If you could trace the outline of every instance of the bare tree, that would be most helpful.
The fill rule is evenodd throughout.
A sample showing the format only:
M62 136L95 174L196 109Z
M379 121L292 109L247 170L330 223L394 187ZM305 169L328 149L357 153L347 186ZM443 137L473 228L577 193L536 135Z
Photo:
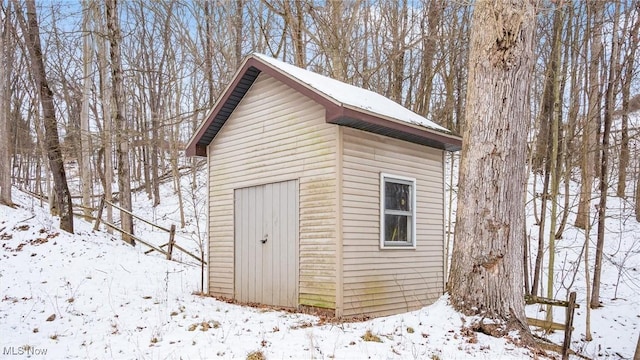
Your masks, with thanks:
M130 214L132 210L129 155L129 140L126 135L127 126L124 116L124 104L123 73L120 48L121 36L118 13L117 0L107 0L105 4L108 34L110 44L111 74L113 94L111 106L112 106L111 113L116 129L116 136L118 172L119 202L123 209L120 213L121 225L123 231L133 235L133 220ZM123 240L132 244L136 244L130 236L123 234Z
M423 50L422 63L419 79L418 94L416 97L416 111L425 115L429 113L433 84L433 79L435 75L434 62L437 50L437 37L438 29L441 25L442 14L444 10L445 5L443 0L429 1L426 15L420 25L423 34L422 43ZM451 52L455 51L453 48Z
M636 6L637 11L635 13L631 11L627 11L625 29L634 17L635 19L629 33L630 44L626 52L625 60L623 64L624 68L624 76L621 77L622 83L621 91L622 95L621 122L621 139L619 161L618 182L616 192L617 197L626 197L627 169L629 165L630 155L629 140L629 121L631 84L634 77L633 73L637 65L636 53L640 39L639 35L640 31L640 20L638 20L640 6Z
M83 70L82 105L80 117L80 136L81 156L79 156L80 171L81 181L82 203L84 207L83 211L85 215L89 216L93 212L90 210L91 204L91 195L93 188L93 183L91 173L91 138L89 132L89 106L92 81L91 76L92 72L93 50L92 37L89 31L90 23L92 16L91 6L96 6L92 0L85 0L83 3L83 18L82 22L83 34Z
M558 184L558 128L561 122L560 85L561 70L562 32L564 25L564 12L559 4L554 13L553 30L550 55L547 66L539 113L536 121L537 125L537 134L535 150L532 155L532 167L535 172L544 172L538 239L538 245L531 291L533 295L537 295L541 275L545 235L546 214L548 201L552 201L551 227L554 238L549 238L550 249L549 254L549 266L553 267L555 233L556 223ZM553 283L553 272L549 271L549 283ZM549 192L551 185L551 195ZM552 287L548 291L553 291Z
M562 77L560 73L561 51L560 49L562 29L564 25L564 5L562 0L560 0L556 10L556 20L559 25L554 24L554 43L553 47L557 48L553 55L552 62L557 64L553 72L552 81L552 116L550 124L551 134L551 150L548 156L549 168L551 172L551 199L552 203L549 236L549 267L547 289L547 297L553 298L554 282L555 246L557 223L557 199L559 191L559 186L560 176L558 167L559 145L559 128L562 120L561 97L561 87ZM546 320L552 323L553 317L553 313L551 305L547 305Z
M607 193L609 186L609 148L612 117L614 111L616 90L619 82L618 65L620 53L618 27L620 16L620 3L616 3L615 8L615 13L613 21L613 27L610 63L608 77L604 102L604 130L602 136L601 154L600 157L599 186L600 198L598 208L598 221L597 238L594 268L593 285L590 304L591 308L596 308L601 306L600 301L600 284L602 268L602 260L604 248L605 226L607 199Z
M113 202L113 185L114 172L112 156L113 150L113 136L111 112L111 105L112 91L108 68L108 43L106 37L108 31L106 23L106 14L104 14L99 6L93 6L93 12L94 20L100 35L96 37L96 54L100 88L101 111L103 123L101 131L102 143L102 148L98 151L97 166L99 176L101 180L105 198L109 202ZM106 215L108 223L113 223L113 209L111 205L106 205ZM106 230L111 233L113 229L109 228ZM100 121L96 124L100 127Z
M524 190L527 178L526 169L527 149L526 144L529 122L528 96L533 67L533 41L536 18L533 1L495 1L484 0L476 2L472 22L469 59L469 76L466 103L466 117L464 126L454 247L448 288L453 306L464 313L477 314L507 322L527 335L528 329L525 324L523 276L524 220Z
M0 5L0 10L2 14L0 21L0 26L2 30L0 37L0 139L6 139L0 142L0 203L13 207L11 192L11 157L8 139L11 139L9 123L10 119L11 100L10 91L10 79L13 67L13 57L12 40L10 31L11 25L11 14L10 3L6 5L3 1Z
M580 197L577 215L576 214L575 226L584 230L590 219L592 187L594 178L596 158L595 154L596 152L598 137L598 130L600 122L600 105L602 96L600 92L600 68L603 49L602 40L602 34L604 3L599 1L589 2L587 9L589 22L586 26L591 29L590 33L590 48L591 52L588 70L588 84L586 88L588 97L588 106L587 115L584 121L585 124L582 137L582 155L581 176Z
M40 40L40 33L34 0L26 0L26 10L27 22L20 11L16 11L17 15L26 38L27 48L30 55L30 68L38 88L42 107L45 132L45 141L50 170L53 178L55 199L60 217L60 228L65 231L73 233L74 229L72 204L71 195L68 187L58 132L53 95L48 82L44 65ZM20 5L14 0L14 7L20 10Z

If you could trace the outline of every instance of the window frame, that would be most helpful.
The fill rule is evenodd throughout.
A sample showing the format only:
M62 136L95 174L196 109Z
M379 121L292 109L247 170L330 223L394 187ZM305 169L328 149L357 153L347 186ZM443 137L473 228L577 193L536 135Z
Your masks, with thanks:
M416 213L416 202L417 186L415 178L380 172L380 238L379 243L380 249L415 249L417 236L416 229ZM386 186L387 182L406 185L410 185L411 195L410 203L411 201L411 226L410 224L411 237L410 241L387 241L385 238L385 215L387 215L386 203ZM391 212L395 212L393 209Z

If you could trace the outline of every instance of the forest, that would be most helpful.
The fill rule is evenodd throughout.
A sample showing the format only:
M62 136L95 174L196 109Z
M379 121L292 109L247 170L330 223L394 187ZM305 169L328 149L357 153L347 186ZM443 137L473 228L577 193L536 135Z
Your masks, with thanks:
M247 55L258 52L359 87L372 90L457 133L465 134L471 22L475 2L447 0L354 0L350 1L264 0L190 1L105 0L62 1L0 0L0 102L0 203L12 205L11 187L48 197L52 214L60 217L60 228L73 233L73 208L88 215L102 196L131 211L131 191L144 191L156 207L163 202L159 186L164 179L172 179L184 227L183 190L179 185L181 176L192 176L193 187L204 159L184 157L184 148ZM552 268L554 247L569 224L595 236L595 262L588 302L592 308L600 307L599 288L605 238L608 198L616 197L635 210L635 221L640 221L640 53L640 1L589 1L536 0L533 42L533 71L526 99L528 111L523 115L528 126L526 163L522 163L534 188L525 201L533 207L539 233L526 235L537 240L533 250L525 249L525 289L528 294L541 295L552 287L553 277L544 285L543 268L545 248ZM123 229L133 232L133 225L126 215L121 215ZM111 222L115 212L107 206L105 217ZM577 191L578 202L572 201L571 192ZM586 245L584 257L587 262L590 245ZM460 159L452 153L449 160L454 163Z

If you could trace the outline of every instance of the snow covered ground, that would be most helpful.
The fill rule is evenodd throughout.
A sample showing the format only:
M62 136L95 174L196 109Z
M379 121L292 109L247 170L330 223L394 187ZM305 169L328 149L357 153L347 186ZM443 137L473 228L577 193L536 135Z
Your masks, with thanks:
M575 213L570 211L566 230L562 239L556 240L556 249L553 299L567 299L570 291L575 291L580 308L575 310L574 328L571 349L592 358L632 359L640 333L640 225L635 219L633 211L634 204L618 197L608 196L606 226L600 296L603 307L591 312L591 333L594 341L585 342L586 300L586 286L584 272L583 246L585 236L584 231L571 226L575 220ZM597 238L597 220L594 207L590 236L589 263L589 275L593 277L593 271ZM538 226L534 225L534 219L530 203L528 221L528 231L531 235L532 249L537 248ZM527 316L545 319L544 306L527 306ZM554 307L554 321L563 323L565 318L564 308ZM562 343L564 332L557 332L547 337L557 343ZM542 279L546 289L547 265L544 266ZM577 209L577 197L572 197L571 209ZM579 193L578 187L571 184L571 194ZM548 259L548 249L544 248L545 265ZM545 238L548 238L548 220ZM633 185L628 190L633 191ZM531 265L536 259L531 259ZM546 296L546 290L541 296Z
M200 359L243 359L253 352L261 352L268 359L467 359L514 359L536 357L528 351L517 347L507 339L498 339L470 331L467 326L474 320L452 311L445 295L434 304L418 311L361 322L332 323L316 316L240 306L198 295L200 288L200 267L188 257L176 256L184 262L168 261L155 252L145 256L145 246L132 247L104 231L92 231L93 224L76 219L76 234L71 235L61 231L38 201L18 191L12 194L19 208L0 207L0 358L19 358L29 355L33 358ZM572 348L594 358L632 358L640 326L639 310L640 226L629 216L631 209L620 206L620 212L612 214L605 264L602 299L606 306L592 313L594 342L586 343L581 340L584 333L584 281L578 273L571 288L577 290L582 308L577 311ZM136 213L161 225L179 224L176 198L169 183L162 187L163 203L154 209L144 194L134 196ZM187 226L176 234L178 243L197 253L199 232L204 224L203 195L186 191ZM569 229L558 247L557 266L569 269L577 257L581 242L576 230ZM168 235L140 227L137 233L159 245L166 242ZM570 275L566 269L558 281L558 297L563 298L565 293L560 284L567 284ZM562 332L551 336L560 343ZM530 306L528 311L534 315L538 309ZM555 321L563 322L563 315L559 313ZM200 213L194 217L194 208Z

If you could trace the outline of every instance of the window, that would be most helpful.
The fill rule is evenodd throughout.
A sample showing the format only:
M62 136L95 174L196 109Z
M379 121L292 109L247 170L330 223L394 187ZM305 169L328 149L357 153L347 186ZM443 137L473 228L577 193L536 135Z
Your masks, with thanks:
M381 173L380 187L381 191L380 223L381 235L381 248L413 248L416 244L416 215L415 208L416 200L415 196L416 190L416 180L409 178Z

